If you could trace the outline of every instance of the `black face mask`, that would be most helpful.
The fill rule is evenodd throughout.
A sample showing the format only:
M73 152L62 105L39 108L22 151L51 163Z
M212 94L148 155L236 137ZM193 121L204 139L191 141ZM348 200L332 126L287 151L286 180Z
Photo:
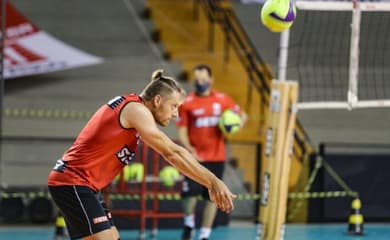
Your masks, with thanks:
M205 93L209 88L210 86L210 82L206 82L202 84L197 82L196 80L195 82L195 89L196 93L201 94Z

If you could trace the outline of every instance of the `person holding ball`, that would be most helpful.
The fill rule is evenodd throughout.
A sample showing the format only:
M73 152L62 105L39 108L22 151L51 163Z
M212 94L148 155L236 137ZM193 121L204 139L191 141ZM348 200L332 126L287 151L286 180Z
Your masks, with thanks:
M197 160L206 168L215 174L218 178L222 178L224 170L224 164L226 157L225 140L224 135L219 127L220 117L227 110L231 110L237 113L241 116L241 128L246 121L246 114L240 110L240 107L227 95L218 91L212 90L212 70L208 65L200 64L193 69L195 91L187 96L184 102L179 109L179 116L176 122L178 129L179 140L186 149L190 151ZM195 226L195 221L194 212L197 200L196 196L202 195L205 199L209 200L209 195L208 190L187 177L184 179L182 192L184 216L184 226L181 238L183 240L191 240ZM202 226L200 230L199 239L204 240L209 239L217 209L214 203L207 200L203 212Z

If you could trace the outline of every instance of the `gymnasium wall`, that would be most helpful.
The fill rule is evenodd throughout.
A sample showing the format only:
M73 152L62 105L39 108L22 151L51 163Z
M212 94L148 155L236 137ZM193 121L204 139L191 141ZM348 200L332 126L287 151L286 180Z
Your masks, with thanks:
M140 92L145 85L149 82L152 71L158 68L165 68L167 74L177 76L181 71L181 64L163 61L159 55L161 48L153 49L147 39L149 33L153 27L152 23L148 21L142 22L142 28L140 28L138 15L143 8L143 0L132 1L128 7L121 1L108 2L103 0L91 1L75 1L48 0L26 1L16 0L11 3L35 24L52 35L71 45L103 58L104 62L98 65L36 76L7 80L5 92L5 109L7 113L4 120L4 133L5 137L2 155L3 163L3 182L10 185L26 184L31 185L42 185L46 184L48 173L56 161L71 143L87 121L90 115L100 106L117 95L133 92ZM171 137L176 137L176 129L171 126L166 130ZM49 138L67 138L68 140L58 140ZM54 112L59 112L60 117L54 117ZM38 140L43 137L50 140ZM14 139L7 141L7 136ZM21 114L22 110L29 113ZM76 117L73 112L77 112Z

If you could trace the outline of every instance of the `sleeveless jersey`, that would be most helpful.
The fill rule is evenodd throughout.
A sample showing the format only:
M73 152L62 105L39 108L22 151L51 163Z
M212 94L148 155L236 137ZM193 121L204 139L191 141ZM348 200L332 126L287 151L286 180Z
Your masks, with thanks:
M124 106L130 102L137 102L142 103L141 97L134 94L123 96L119 96L113 99L98 109L83 129L71 147L67 150L62 159L58 160L54 168L49 175L48 186L78 185L87 186L96 191L97 191L108 185L113 179L122 169L125 165L130 163L135 157L136 150L140 137L136 130L132 128L128 129L123 128L120 123L120 113Z

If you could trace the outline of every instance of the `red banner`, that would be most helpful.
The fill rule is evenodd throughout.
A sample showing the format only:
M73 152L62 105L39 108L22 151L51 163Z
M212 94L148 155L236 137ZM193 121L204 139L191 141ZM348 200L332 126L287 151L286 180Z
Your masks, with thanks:
M102 59L79 50L62 42L36 27L7 1L6 10L6 35L4 51L4 78L13 78L22 76L38 74L89 65L100 63Z

